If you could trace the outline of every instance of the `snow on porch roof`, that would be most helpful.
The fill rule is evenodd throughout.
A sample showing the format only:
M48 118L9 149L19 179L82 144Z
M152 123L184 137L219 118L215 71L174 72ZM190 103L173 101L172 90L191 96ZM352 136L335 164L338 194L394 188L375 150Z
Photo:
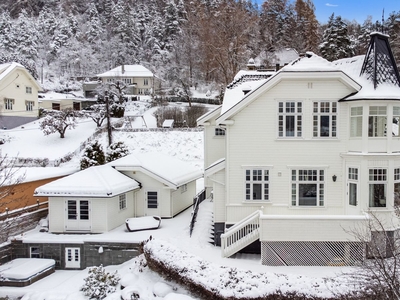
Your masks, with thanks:
M82 197L110 197L139 188L139 183L114 169L108 165L102 166L95 166L54 181L37 188L34 193L35 196L59 196Z
M172 188L176 188L182 185L202 177L202 171L187 163L176 158L159 153L154 152L144 153L139 153L137 152L114 161L109 164L118 170L125 171L140 171L164 183Z

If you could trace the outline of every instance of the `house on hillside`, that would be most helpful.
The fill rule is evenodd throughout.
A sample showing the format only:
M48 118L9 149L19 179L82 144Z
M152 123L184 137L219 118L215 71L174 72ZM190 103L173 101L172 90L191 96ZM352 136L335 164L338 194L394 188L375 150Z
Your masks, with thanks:
M90 99L86 98L78 97L70 93L69 94L53 93L44 93L39 95L38 103L40 108L47 109L58 110L67 109L80 110L84 109L88 107L96 102L96 100L92 98Z
M32 121L38 118L38 93L41 89L40 85L24 66L15 62L0 64L0 128L13 128Z
M380 219L384 227L369 234L382 240L382 250L391 242L388 237L398 235L399 219L394 217L394 207L399 205L398 194L400 187L400 77L388 41L388 37L379 33L373 33L367 55L330 62L311 52L284 67L278 72L268 78L251 82L238 82L227 87L222 106L200 118L197 123L204 126L205 144L205 187L213 192L214 210L215 244L221 246L222 255L228 257L244 249L261 253L262 265L352 265L364 259L366 254L365 244L353 232L358 229L366 229L372 213Z
M130 97L135 97L132 99L137 99L138 96L143 95L150 95L154 92L155 82L155 76L150 70L145 67L141 65L122 65L117 67L103 73L96 75L99 79L100 83L110 83L115 82L119 80L125 83L127 87L124 91L125 94ZM95 94L95 91L99 84L99 82L91 82L83 84L85 98Z
M193 198L196 194L196 180L202 176L202 172L184 162L174 158L157 153L135 153L119 159L103 166L91 167L67 177L52 182L37 188L34 196L45 196L49 198L49 232L56 233L72 233L76 232L97 233L106 232L123 224L127 218L155 215L170 219L193 204Z

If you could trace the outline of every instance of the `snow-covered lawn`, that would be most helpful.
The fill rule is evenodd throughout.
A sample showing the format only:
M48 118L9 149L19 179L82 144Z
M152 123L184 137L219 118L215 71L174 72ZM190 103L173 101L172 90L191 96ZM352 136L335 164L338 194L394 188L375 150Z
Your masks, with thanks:
M260 255L240 254L232 258L221 258L220 248L210 244L213 202L205 200L200 207L198 218L192 237L189 237L189 225L191 214L191 208L173 218L162 220L160 228L156 230L133 232L128 232L124 224L110 232L99 235L57 235L41 232L37 229L26 233L21 237L27 242L41 241L56 242L60 240L74 242L85 240L90 241L121 241L138 242L148 239L150 235L158 242L170 245L194 258L187 261L187 268L191 268L191 260L202 260L207 264L215 264L213 268L224 266L241 270L262 273L269 278L269 284L264 290L275 290L284 286L290 286L290 290L315 290L317 296L328 295L330 288L339 293L345 291L348 287L341 279L341 274L352 270L351 268L331 267L270 267L261 265ZM1 131L0 135L6 139L6 143L0 146L1 155L56 159L76 150L95 130L95 123L90 120L82 120L76 128L67 132L65 139L60 139L57 133L46 137L38 128L38 121L14 130ZM189 162L201 170L203 166L203 133L190 130L186 131L156 132L114 132L114 141L124 141L130 151L155 151L167 154ZM75 271L67 271L61 270L25 288L0 287L0 297L19 297L24 296L22 300L75 300L86 299L79 290L89 270ZM143 256L117 266L109 266L105 268L111 272L117 270L125 285L129 284L131 289L141 288L141 299L170 299L179 300L196 298L183 288L174 283L169 283L143 265ZM148 127L154 127L155 120L152 114L154 108L144 111L145 104L135 103L130 111L132 115L143 115ZM77 166L81 157L77 156L61 167ZM142 128L144 121L140 118L136 118L131 127ZM118 291L105 299L121 299L122 292ZM336 279L340 284L325 283L324 277ZM106 145L107 139L105 134L98 139L102 145ZM244 277L240 280L246 285L250 279ZM254 289L247 295L254 296ZM200 179L199 187L203 184Z

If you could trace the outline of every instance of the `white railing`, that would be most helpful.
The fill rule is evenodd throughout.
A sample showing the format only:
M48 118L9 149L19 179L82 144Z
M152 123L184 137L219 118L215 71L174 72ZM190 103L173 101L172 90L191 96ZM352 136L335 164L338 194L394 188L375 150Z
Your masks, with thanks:
M225 233L221 235L221 245L222 257L229 257L258 239L260 235L260 217L261 211L259 210L248 216L225 231Z

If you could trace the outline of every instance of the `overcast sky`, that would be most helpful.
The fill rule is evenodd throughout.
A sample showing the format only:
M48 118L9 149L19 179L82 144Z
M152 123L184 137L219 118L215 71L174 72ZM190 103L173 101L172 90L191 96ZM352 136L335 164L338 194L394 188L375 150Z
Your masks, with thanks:
M340 15L342 18L350 20L355 20L359 23L362 24L369 14L371 15L374 21L382 19L382 13L384 9L385 19L388 17L391 12L396 11L396 12L400 11L400 0L312 0L316 8L316 16L320 23L326 23L333 12L335 16ZM260 4L265 0L253 0Z

